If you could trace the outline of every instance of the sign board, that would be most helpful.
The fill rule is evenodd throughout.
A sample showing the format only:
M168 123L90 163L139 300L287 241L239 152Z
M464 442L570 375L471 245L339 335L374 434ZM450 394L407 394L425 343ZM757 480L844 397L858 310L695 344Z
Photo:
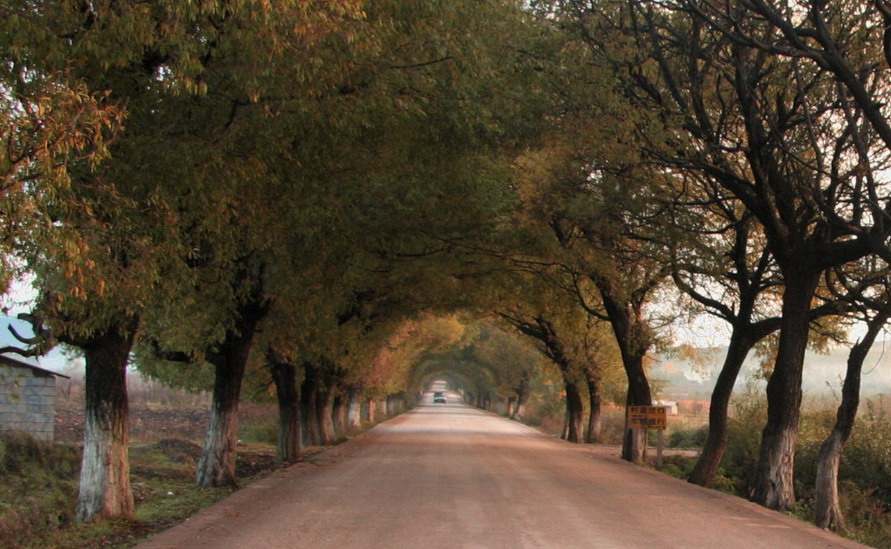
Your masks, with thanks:
M667 412L665 406L628 406L627 411L628 423L628 427L632 429L657 429L662 430L666 429L667 421Z

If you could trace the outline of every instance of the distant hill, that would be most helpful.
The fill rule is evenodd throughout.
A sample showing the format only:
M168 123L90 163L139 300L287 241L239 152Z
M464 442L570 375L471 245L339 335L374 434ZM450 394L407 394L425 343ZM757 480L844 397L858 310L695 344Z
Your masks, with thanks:
M650 377L656 384L662 384L660 395L666 399L686 399L709 398L715 383L726 352L726 347L713 347L675 355L657 356L650 369ZM848 349L839 347L824 355L809 351L806 357L803 387L806 396L820 397L840 394L845 373ZM868 397L891 393L891 341L878 341L873 347L864 364L862 380L862 395ZM736 385L737 391L749 381L764 383L760 378L760 357L750 356L745 364Z

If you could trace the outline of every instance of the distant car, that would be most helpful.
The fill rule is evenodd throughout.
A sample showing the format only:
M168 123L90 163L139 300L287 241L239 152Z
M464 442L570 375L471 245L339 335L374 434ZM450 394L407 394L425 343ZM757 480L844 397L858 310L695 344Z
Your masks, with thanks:
M433 403L440 403L445 404L446 402L446 398L445 393L441 391L436 391L438 392L434 392L433 399Z

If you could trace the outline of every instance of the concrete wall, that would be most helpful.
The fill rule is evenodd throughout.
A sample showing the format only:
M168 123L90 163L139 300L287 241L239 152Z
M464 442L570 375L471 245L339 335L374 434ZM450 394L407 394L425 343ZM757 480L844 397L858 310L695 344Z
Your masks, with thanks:
M55 391L55 377L26 368L0 364L0 431L10 431L15 430L27 432L40 439L52 442L54 433Z

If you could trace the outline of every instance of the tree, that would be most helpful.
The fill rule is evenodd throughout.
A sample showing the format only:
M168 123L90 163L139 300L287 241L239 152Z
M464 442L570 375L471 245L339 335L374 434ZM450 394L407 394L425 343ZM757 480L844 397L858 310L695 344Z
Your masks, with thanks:
M3 168L4 181L27 191L40 221L27 235L28 245L21 251L43 292L44 316L58 338L84 347L87 357L88 415L96 429L88 429L78 514L81 521L100 515L128 515L132 509L126 466L126 390L122 380L135 329L149 302L161 299L157 292L162 271L173 272L169 258L185 256L175 235L182 210L165 200L180 192L172 187L161 188L156 182L188 173L196 164L185 160L178 175L167 159L176 157L206 161L213 146L196 147L208 133L186 129L216 129L206 118L181 125L180 109L206 90L203 79L225 23L249 14L252 22L264 20L263 12L244 5L240 12L217 3L186 7L166 2L104 5L33 2L4 5L4 25L13 31L2 46L14 62L4 66L4 105L12 130L4 135L11 154ZM113 142L115 161L97 165L125 112L128 119L127 137ZM242 32L238 35L275 39L275 33ZM330 21L327 13L316 22Z
M288 361L278 358L270 351L268 357L270 373L275 385L279 415L278 426L279 424L277 451L278 461L286 464L300 461L300 428L301 422L299 393L297 383L297 368Z
M698 204L710 214L700 217L696 226L687 230L701 235L701 239L689 241L673 251L673 278L678 288L710 314L728 323L731 329L730 342L710 401L708 433L700 456L688 480L693 483L708 486L713 483L727 444L728 432L728 411L733 388L745 360L755 345L780 327L780 319L772 307L780 281L776 278L775 267L754 219L736 201L726 198L720 187L704 184L703 188L709 192Z
M659 230L645 227L660 209L653 188L648 189L623 161L629 159L595 151L580 150L558 143L557 148L544 151L544 165L535 167L522 182L522 197L528 208L528 213L550 242L538 260L543 276L571 295L588 314L611 325L628 381L627 405L652 405L652 397L644 366L644 357L657 341L652 319L647 315L647 305L669 273L667 266L655 253L654 238L645 236ZM645 431L627 429L623 447L623 459L642 462L646 446ZM539 155L528 155L523 162L539 162ZM596 136L591 140L597 144L604 136ZM568 131L562 138L571 139Z
M13 231L45 295L47 321L58 336L109 346L107 356L126 357L105 336L113 331L129 342L137 329L163 353L176 353L193 365L212 362L216 378L214 414L199 478L232 482L232 413L259 321L285 305L319 305L313 297L330 266L348 271L329 286L332 303L319 306L328 313L303 320L334 319L384 266L395 271L391 259L448 252L474 241L466 233L489 231L504 207L505 151L516 148L536 118L519 107L534 104L537 60L523 48L531 36L520 6L505 2L457 3L450 9L388 1L321 4L298 2L188 5L161 1L105 4L11 3L8 25L13 39L1 46L15 58L4 75L11 91L7 113L25 112L6 144L28 150L2 169L45 213L35 225ZM402 270L387 283L421 284L438 265L431 261L418 270ZM408 303L408 294L387 289L388 305ZM109 160L96 166L111 136L116 136ZM118 384L113 402L126 403L124 388ZM72 129L63 140L52 136L59 126ZM59 102L40 112L45 96ZM125 112L127 129L115 133ZM50 173L49 164L66 169Z
M470 347L471 355L479 362L492 370L498 383L498 394L507 395L508 401L507 414L511 419L518 420L523 419L527 402L529 398L533 379L541 367L542 357L535 349L502 330L490 322L481 323L479 336Z
M16 259L37 233L47 236L46 225L52 222L51 208L54 202L72 198L64 193L72 183L73 172L98 165L108 154L108 148L118 132L125 112L116 99L110 97L106 90L91 88L83 76L75 73L64 59L64 54L71 45L59 35L67 25L70 14L52 2L7 2L0 8L1 30L0 51L5 62L0 70L0 110L3 116L3 128L0 132L0 201L5 222L0 233L0 285L5 291L12 279L21 274ZM78 246L76 236L53 230L54 246Z
M748 209L763 228L767 248L776 262L784 284L778 352L768 387L768 422L764 430L753 500L772 508L787 509L794 500L791 470L801 397L801 376L809 332L809 311L823 273L829 267L846 264L869 253L872 230L866 211L857 148L861 115L845 107L833 79L795 60L765 55L745 41L732 40L685 12L687 5L664 11L648 3L630 1L611 27L648 46L631 59L615 56L627 75L627 94L642 107L661 113L666 122L662 131L638 133L646 153L666 169L698 174L723 187ZM770 42L776 35L775 30L743 16L737 23L748 36ZM587 31L588 40L604 51L594 32Z
M590 362L591 357L586 355L584 345L579 342L585 340L584 329L587 313L576 307L560 314L551 303L547 312L528 312L521 310L498 311L499 316L521 333L534 339L538 343L540 352L554 363L561 373L565 389L566 419L564 426L563 439L572 442L583 442L585 437L584 420L584 408L580 385L586 380L583 376L586 368L593 368L597 365ZM596 405L596 400L588 404Z
M843 531L845 524L838 495L838 475L843 449L853 429L859 405L861 372L864 361L879 333L886 327L891 311L888 298L887 267L878 267L867 260L845 270L836 268L832 288L836 298L855 310L866 328L865 335L850 347L842 390L841 401L837 410L835 425L819 449L815 483L815 521L818 527Z
M517 186L523 208L521 220L538 231L540 248L527 252L556 285L571 293L589 314L611 325L628 379L627 405L652 405L652 397L643 362L648 351L659 343L659 325L665 324L648 305L662 287L669 273L665 242L677 235L662 220L670 216L671 198L662 180L672 177L644 162L632 137L638 124L648 124L649 111L638 109L621 94L621 81L608 59L589 47L583 37L575 34L572 17L562 11L562 3L540 3L536 6L546 10L542 17L561 30L562 45L548 66L553 80L547 89L554 106L544 138L518 158ZM623 458L639 462L644 459L645 431L628 429L623 446ZM602 124L606 118L614 123Z

